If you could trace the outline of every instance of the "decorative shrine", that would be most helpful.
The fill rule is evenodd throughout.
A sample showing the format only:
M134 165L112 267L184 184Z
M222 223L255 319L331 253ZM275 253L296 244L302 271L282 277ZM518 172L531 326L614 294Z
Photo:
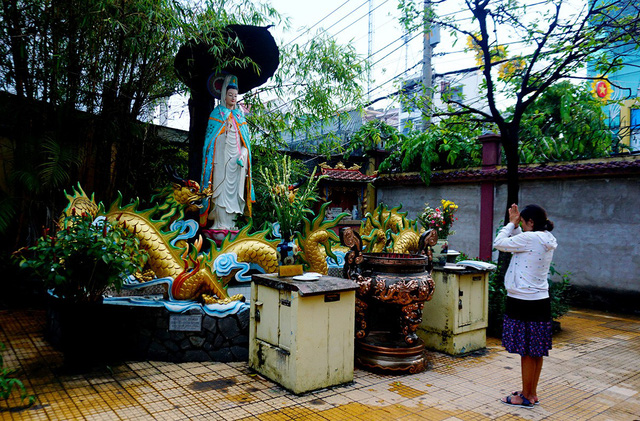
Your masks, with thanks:
M347 168L341 161L333 168L326 162L319 165L320 170L320 174L324 176L319 185L320 189L320 196L327 202L332 202L327 211L327 218L333 218L343 212L349 213L351 216L342 221L341 225L359 225L361 220L367 212L372 211L372 204L375 204L375 197L372 189L368 188L368 184L373 182L377 176L376 174L372 175L363 174L360 170L362 166L356 165Z

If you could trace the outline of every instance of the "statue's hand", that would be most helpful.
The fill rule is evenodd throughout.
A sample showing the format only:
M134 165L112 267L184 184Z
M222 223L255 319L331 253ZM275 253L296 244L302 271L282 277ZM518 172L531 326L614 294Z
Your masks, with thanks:
M203 197L208 197L212 196L213 192L213 191L211 187L212 186L208 186L208 187L203 190L202 189L201 195L202 193Z

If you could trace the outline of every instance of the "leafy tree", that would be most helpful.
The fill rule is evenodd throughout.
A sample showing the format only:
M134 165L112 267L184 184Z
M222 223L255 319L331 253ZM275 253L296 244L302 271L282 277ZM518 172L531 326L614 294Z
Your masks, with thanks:
M1 102L6 138L2 138L2 170L0 204L0 229L10 230L18 243L38 236L41 225L57 217L55 197L62 198L60 191L80 180L87 191L94 191L102 201L110 202L119 189L127 197L150 191L150 184L162 182L151 172L160 167L157 159L184 159L143 124L157 104L177 92L184 92L187 88L175 76L174 58L180 46L191 40L207 42L221 70L231 62L251 66L256 63L223 53L237 46L237 40L223 34L228 24L288 25L278 12L266 4L250 0L187 2L180 0L104 0L49 2L34 0L6 0L0 8L0 89L13 97ZM357 82L365 74L363 62L351 46L342 46L327 37L318 36L309 44L281 46L281 66L272 83L245 96L244 102L252 110L248 120L255 134L256 152L273 155L281 143L278 133L283 130L297 130L360 101L361 91Z
M527 163L533 163L555 161L565 161L606 156L612 152L612 138L609 130L605 122L605 115L602 109L600 101L594 98L586 84L578 86L568 81L562 81L548 88L524 113L520 135L520 162Z
M436 170L467 167L481 165L481 145L476 139L482 132L482 127L475 122L470 122L465 117L451 116L434 124L425 132L413 130L405 134L381 121L373 120L362 126L360 130L355 133L349 145L346 149L347 154L362 152L366 157L373 151L380 149L386 150L390 153L381 163L378 168L381 172L410 171L419 171L424 182L428 185L432 170Z
M278 149L287 149L282 140L281 133L289 133L295 136L304 133L314 136L320 135L323 121L332 118L348 119L344 110L361 109L363 102L362 80L366 72L366 64L363 59L358 57L353 46L340 44L320 32L309 43L284 45L280 49L281 63L270 83L244 96L243 101L251 112L247 119L256 136L254 142L263 146L273 153Z
M412 0L401 0L400 8L405 10L404 20L410 30L430 30L432 24L437 24L458 39L465 39L469 50L475 53L477 66L466 71L480 71L483 77L482 87L487 106L471 104L450 98L448 103L457 105L456 109L434 110L429 95L424 95L421 107L427 116L466 115L470 121L495 125L500 136L507 167L507 201L505 205L505 220L508 220L508 208L513 203L518 203L520 150L523 125L527 112L545 92L559 81L582 78L579 73L589 61L604 79L625 64L625 55L639 47L637 36L640 31L640 7L631 0L588 1L576 12L566 0L545 0L537 3L515 0L466 0L457 3L461 9L459 13L436 16L431 5L439 3L453 4L455 0L426 1L423 10L417 10ZM523 49L523 54L510 55L507 40L515 40ZM500 252L501 269L506 270L509 254ZM500 104L504 99L511 104L508 111ZM462 11L468 11L469 20Z
M426 10L427 30L434 23L458 38L466 39L470 50L476 54L478 67L469 71L480 70L484 79L482 87L486 97L486 109L450 99L459 109L433 110L427 95L422 104L426 114L437 116L466 115L472 120L495 125L499 133L506 158L508 181L506 210L511 203L517 203L519 188L518 165L520 161L520 142L525 114L544 92L560 81L570 79L585 79L579 76L580 71L590 60L604 78L624 64L625 54L639 45L636 37L640 30L640 8L631 0L589 1L576 12L564 0L546 0L532 5L528 2L513 0L466 0L460 4L460 9L468 11L470 19L460 13L435 16L432 7L418 8L412 0L401 0L400 6L404 11L404 21L410 30L423 30ZM509 56L506 39L515 39L522 44L525 54ZM508 112L499 106L504 97L512 104ZM426 4L444 3L451 5L454 0L427 1Z
M523 116L519 142L519 161L526 164L602 157L612 153L612 140L600 102L591 95L588 84L575 85L568 81L562 81L552 86L541 94L534 104L527 109ZM365 154L378 148L385 148L390 154L379 166L380 171L419 171L427 186L432 170L477 166L481 165L481 144L476 141L484 127L468 115L453 114L436 121L427 132L413 131L407 134L401 134L394 128L378 121L369 122L355 135L347 151L352 152L362 149ZM513 106L505 111L512 112Z

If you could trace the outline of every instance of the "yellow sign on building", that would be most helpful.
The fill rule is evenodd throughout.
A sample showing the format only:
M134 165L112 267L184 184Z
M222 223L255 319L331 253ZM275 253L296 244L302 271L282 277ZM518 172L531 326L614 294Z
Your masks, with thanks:
M603 78L598 78L593 81L591 86L592 88L591 92L595 98L604 101L610 100L613 92L613 88L611 84L607 79Z
M625 148L620 151L622 152L627 152L631 150L640 150L640 129L638 119L635 115L640 108L640 98L635 98L622 101L620 108L620 128L619 135L621 139L621 145Z

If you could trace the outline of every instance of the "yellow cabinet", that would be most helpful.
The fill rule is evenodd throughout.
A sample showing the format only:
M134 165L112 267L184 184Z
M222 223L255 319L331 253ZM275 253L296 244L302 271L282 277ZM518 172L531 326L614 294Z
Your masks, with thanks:
M429 304L424 310L422 322L417 332L418 336L424 341L427 348L453 355L465 354L486 347L486 329L488 322L488 281L489 271L470 269L451 268L435 266L432 275L435 285L435 291Z
M289 390L298 394L321 388L353 381L354 350L355 296L356 283L346 279L324 276L315 281L297 281L292 278L281 278L274 274L261 274L252 276L252 285L250 319L249 366Z

